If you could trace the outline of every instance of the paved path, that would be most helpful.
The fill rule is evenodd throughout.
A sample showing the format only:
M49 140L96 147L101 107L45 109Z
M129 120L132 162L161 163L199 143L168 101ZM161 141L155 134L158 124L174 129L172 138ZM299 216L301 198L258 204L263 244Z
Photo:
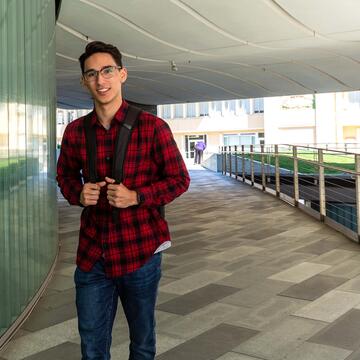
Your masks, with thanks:
M163 273L157 309L158 360L281 360L325 360L360 359L360 247L340 234L277 199L236 181L208 171L191 170L192 182L190 191L167 207L167 219L172 228L173 245L163 256ZM2 357L8 360L22 359L31 360L79 360L80 351L74 302L73 272L79 219L79 209L70 207L63 201L59 200L61 253L55 276L41 301ZM112 359L128 359L127 328L121 311L119 310L113 334Z

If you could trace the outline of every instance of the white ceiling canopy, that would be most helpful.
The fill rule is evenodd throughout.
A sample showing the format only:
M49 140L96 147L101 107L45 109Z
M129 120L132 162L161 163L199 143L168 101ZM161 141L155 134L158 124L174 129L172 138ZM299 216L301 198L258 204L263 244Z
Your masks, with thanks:
M93 106L91 100L80 84L80 68L77 60L89 41L100 40L117 46L123 55L123 61L129 72L129 76L124 88L124 97L131 101L144 104L164 104L240 98L249 98L308 93L360 90L360 0L142 0L62 0L60 15L57 24L57 67L58 107L81 108Z

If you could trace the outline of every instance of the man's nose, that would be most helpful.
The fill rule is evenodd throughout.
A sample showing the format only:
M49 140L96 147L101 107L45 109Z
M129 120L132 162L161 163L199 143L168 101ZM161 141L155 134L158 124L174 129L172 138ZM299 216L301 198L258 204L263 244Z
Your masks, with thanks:
M96 82L99 84L101 84L105 82L107 80L102 76L103 75L99 72L96 77Z

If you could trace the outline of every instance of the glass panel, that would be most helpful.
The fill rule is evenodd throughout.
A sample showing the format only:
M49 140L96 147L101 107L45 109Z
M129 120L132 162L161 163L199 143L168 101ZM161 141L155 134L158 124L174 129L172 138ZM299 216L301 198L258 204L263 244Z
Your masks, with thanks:
M163 118L166 119L170 119L171 117L171 105L163 105Z
M196 117L196 104L194 103L190 103L186 105L187 107L187 117Z
M175 107L175 118L182 118L183 116L183 104L176 104Z
M263 113L264 111L264 99L262 98L256 98L258 99L254 99L254 112L257 113Z
M202 102L200 103L199 104L199 115L202 116L209 116L209 103L207 102Z
M0 8L0 140L0 310L0 336L4 333L25 308L45 279L56 255L58 245L57 238L57 215L55 169L55 132L56 128L55 115L55 2L46 0L33 0L31 1L0 1Z

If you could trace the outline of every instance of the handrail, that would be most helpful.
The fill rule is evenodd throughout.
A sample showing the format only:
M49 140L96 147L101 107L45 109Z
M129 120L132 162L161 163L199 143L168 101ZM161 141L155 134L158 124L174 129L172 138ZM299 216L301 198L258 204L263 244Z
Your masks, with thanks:
M326 148L320 147L316 147L305 145L296 145L297 146L295 147L302 148L318 150L320 149L322 150L334 152L340 153L344 153L344 151L339 150L335 149L331 149L324 147ZM353 155L357 154L354 152L350 152L346 151L347 154ZM288 146L295 146L295 145L289 144L283 144L281 145Z
M303 145L277 144L269 146L261 145L219 146L222 174L227 175L270 193L296 206L342 232L347 236L359 243L360 237L360 154L351 152L312 147L304 148L314 150L308 154L314 156L316 160L304 158ZM343 155L347 160L347 166L355 167L353 169L341 167L341 162L345 159L338 155ZM336 156L336 161L329 161L328 156ZM305 169L306 164L311 169Z

